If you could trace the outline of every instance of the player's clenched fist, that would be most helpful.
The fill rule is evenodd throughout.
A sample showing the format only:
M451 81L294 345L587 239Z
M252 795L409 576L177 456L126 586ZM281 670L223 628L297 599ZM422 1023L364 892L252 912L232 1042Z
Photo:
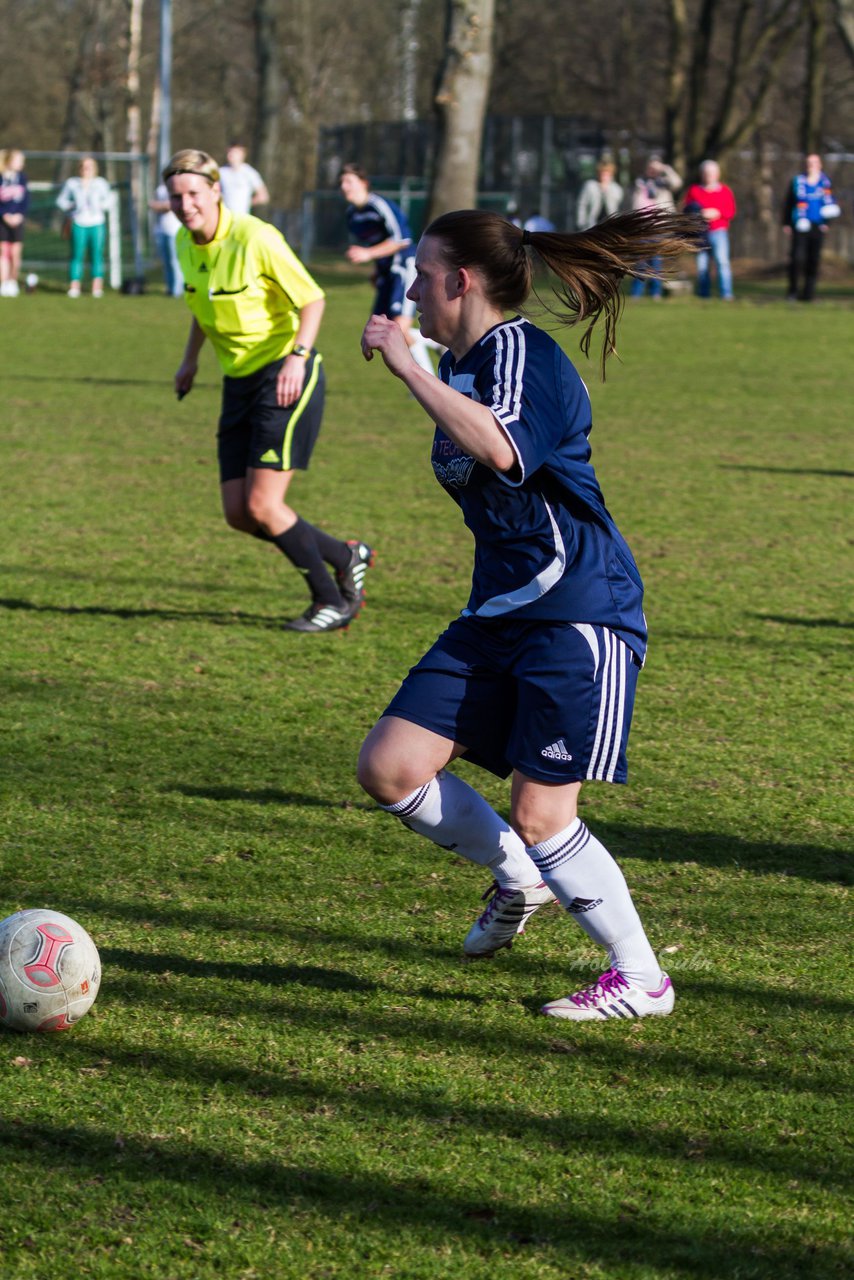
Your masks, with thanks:
M375 315L370 318L363 332L361 340L361 349L366 360L372 360L374 350L379 352L388 368L399 376L413 363L406 340L399 326L392 320L384 316Z

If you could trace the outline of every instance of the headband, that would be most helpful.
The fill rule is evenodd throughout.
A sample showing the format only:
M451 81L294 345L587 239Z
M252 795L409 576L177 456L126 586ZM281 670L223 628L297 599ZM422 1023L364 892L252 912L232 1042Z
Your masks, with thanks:
M215 177L200 170L181 168L177 168L172 170L164 180L165 181L174 176L178 176L184 174L203 177L211 183L218 182L220 179L219 169L217 168Z

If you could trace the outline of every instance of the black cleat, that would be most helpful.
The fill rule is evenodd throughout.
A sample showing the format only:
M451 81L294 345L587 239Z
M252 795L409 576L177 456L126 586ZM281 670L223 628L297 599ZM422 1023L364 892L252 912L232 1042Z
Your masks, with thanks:
M375 556L373 549L363 542L356 540L350 540L346 543L351 550L351 561L345 569L336 571L335 577L340 592L351 618L355 618L359 612L365 599L364 583L367 570L374 566Z
M343 609L328 604L314 603L299 617L285 623L285 629L306 633L316 633L327 632L347 627L353 615L347 608Z

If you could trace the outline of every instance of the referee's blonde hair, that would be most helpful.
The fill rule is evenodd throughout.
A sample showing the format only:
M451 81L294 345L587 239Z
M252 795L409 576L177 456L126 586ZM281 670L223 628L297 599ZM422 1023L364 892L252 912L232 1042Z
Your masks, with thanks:
M209 154L203 151L194 149L183 149L175 152L162 172L162 179L164 183L174 176L181 174L191 174L205 178L212 185L220 181L220 171L216 160Z

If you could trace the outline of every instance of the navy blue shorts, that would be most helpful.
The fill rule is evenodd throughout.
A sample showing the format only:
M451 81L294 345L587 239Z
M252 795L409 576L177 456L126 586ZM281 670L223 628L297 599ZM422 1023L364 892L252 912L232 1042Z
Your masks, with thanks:
M324 405L325 379L321 355L313 350L307 360L303 393L294 404L284 407L277 404L276 383L283 360L277 360L244 377L224 377L217 442L221 483L244 477L248 468L283 471L306 470L319 433Z
M414 257L399 266L393 266L388 272L378 276L372 314L394 318L398 316L406 316L411 317L415 315L415 303L405 296L415 277Z
M455 620L408 675L384 713L415 723L466 748L465 758L504 778L514 769L535 780L558 784L588 780L627 781L626 749L639 667L638 659L619 636L603 626L542 621L530 622L464 617Z

